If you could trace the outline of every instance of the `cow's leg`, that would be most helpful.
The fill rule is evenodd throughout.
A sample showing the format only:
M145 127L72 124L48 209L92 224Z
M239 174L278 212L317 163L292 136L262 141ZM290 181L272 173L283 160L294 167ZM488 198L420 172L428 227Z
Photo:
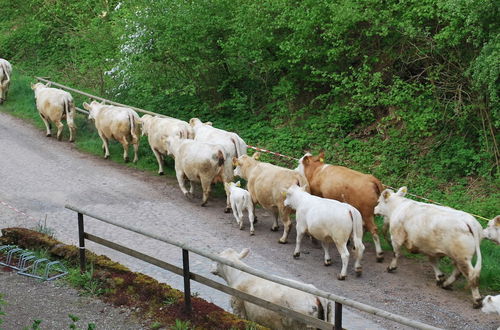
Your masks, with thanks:
M325 241L321 241L321 244L324 251L324 265L326 266L330 266L332 262L331 259L331 257L329 253L329 249L330 245L329 243Z
M152 150L157 160L159 167L158 173L159 175L163 175L164 174L163 163L163 156L154 148L152 148Z
M429 257L429 261L435 273L436 283L437 284L435 285L442 286L443 283L445 279L445 276L441 270L439 269L438 265L440 258L436 257Z
M60 120L54 121L57 128L57 136L56 134L57 140L61 141L62 139L62 134L64 126Z
M275 208L272 209L272 210L274 221L273 219L273 224L271 228L271 231L278 231L279 227L278 218L279 220L279 211Z
M40 112L38 112L38 113L42 119L44 124L47 129L47 134L46 132L45 136L49 137L53 135L50 133L50 124L48 120L44 118L46 117Z
M296 230L297 232L296 241L296 245L293 256L295 258L299 258L300 256L300 254L301 242L307 230L306 226L305 221L299 221L297 220Z
M106 159L108 159L110 155L109 152L108 140L101 131L98 131L98 133L100 137L103 142L102 148L103 148L105 154L104 157Z
M230 300L230 304L234 314L240 317L241 318L246 319L247 317L245 308L244 303L244 301L240 299L233 296L232 296Z
M139 142L137 141L135 141L132 143L134 152L134 157L133 162L134 164L137 163L138 159L138 154Z
M393 259L392 259L390 264L387 268L388 273L389 272L392 272L396 270L397 268L397 259L399 258L400 254L401 244L396 240L391 235L394 254Z
M74 142L75 137L76 133L76 127L73 120L72 119L68 120L67 118L66 122L69 129L70 136L69 138L69 142Z
M383 252L381 246L379 237L377 232L377 228L375 223L374 220L374 215L372 214L369 216L363 216L363 218L364 224L366 228L372 235L376 251L376 258L377 262L382 262L384 258L383 256Z
M129 162L128 152L129 144L129 143L126 137L122 137L119 141L122 145L124 151L123 152L123 156L124 162Z
M342 268L340 274L337 276L338 280L345 280L346 276L349 259L349 253L347 247L347 240L343 243L334 242L340 255L342 260Z
M224 188L226 196L226 208L224 209L224 213L230 213L231 211L230 194L229 187L228 189L224 183ZM227 182L226 181L224 178L223 182ZM228 183L231 181L227 181ZM224 177L225 178L225 174Z
M282 220L284 227L284 231L282 237L279 239L279 243L284 244L288 243L287 242L287 238L292 225L290 218L290 214L291 212L289 208L281 207L279 207L279 214Z
M250 235L254 235L254 224L255 220L254 211L254 206L252 202L251 201L247 204L249 204L247 208L250 225Z
M361 262L363 255L364 251L364 247L362 244L361 238L358 237L359 243L357 246L355 241L354 244L358 248L354 249L355 259L355 270L356 276L361 276L362 272L362 267Z
M233 215L238 225L240 225L240 220L237 213L237 210L235 201L231 199L230 201L232 210L233 211Z
M467 280L471 290L473 301L473 308L480 308L482 305L482 298L479 292L478 285L479 287L479 275L475 272L470 259L466 258L466 259L456 261L456 266L459 270L464 276ZM446 287L447 283L450 278L443 284L443 287Z
M192 197L190 196L188 191L185 186L185 176L183 171L179 169L176 169L176 175L178 182L180 188L183 194L188 198Z
M203 198L201 206L206 206L210 192L212 179L210 178L200 178L203 194Z
M443 288L443 289L450 290L452 289L452 285L457 279L460 275L461 274L460 270L455 263L455 266L450 275L444 282L444 278L440 285L439 283L437 284ZM444 277L444 273L443 276Z
M237 210L236 212L234 211L234 207L232 204L233 211L234 213L238 213L239 223L239 229L242 230L243 228L243 204L241 203L238 207L237 205Z

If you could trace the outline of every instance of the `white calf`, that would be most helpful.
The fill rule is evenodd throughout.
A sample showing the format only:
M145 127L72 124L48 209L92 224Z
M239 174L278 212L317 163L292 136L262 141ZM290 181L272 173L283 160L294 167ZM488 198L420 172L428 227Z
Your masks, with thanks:
M483 300L483 306L481 310L482 312L487 313L496 313L500 315L500 295L493 296L487 295Z
M488 224L487 228L483 230L483 233L484 237L496 243L496 244L500 244L500 215L499 215L489 221Z
M364 246L361 240L363 233L363 224L361 215L358 210L351 205L334 200L313 196L297 185L293 185L286 192L286 198L283 204L296 210L297 233L296 246L294 253L294 258L300 257L300 247L303 236L308 233L316 239L321 241L325 253L324 260L325 267L331 264L331 258L329 254L329 243L334 242L342 260L342 270L337 277L340 281L345 279L349 260L349 253L347 247L347 243L352 234L355 248L355 271L358 276L362 273L361 261L364 250Z
M203 190L203 201L201 206L205 206L208 200L211 184L218 182L224 182L224 177L223 166L225 161L224 154L224 149L220 146L214 144L204 143L195 140L181 139L177 137L168 137L166 140L168 151L175 157L175 166L176 174L180 189L186 197L191 197L193 193L193 186L192 182L200 182ZM184 182L187 177L190 183L190 191L187 190Z
M257 277L225 265L221 263L213 264L212 273L221 277L227 282L230 287L258 297L279 305L287 307L301 313L329 322L331 320L330 316L331 304L325 299L279 284L263 279ZM307 325L296 320L286 317L262 307L250 303L235 297L231 297L231 306L235 314L241 317L258 323L273 329L305 329ZM229 247L218 255L240 265L247 265L240 260L248 255L250 249L245 249L239 253ZM314 288L313 284L308 286Z
M400 255L401 246L405 246L410 252L415 253L419 252L427 255L435 272L435 277L438 285L448 289L461 272L466 278L472 291L473 306L478 309L481 305L481 298L478 288L482 259L479 245L482 237L482 227L472 216L464 212L444 207L414 201L403 197L406 193L406 187L401 187L396 194L390 189L385 190L379 198L378 204L375 208L375 213L387 217L390 223L390 234L394 252L394 257L388 267L389 273L397 269L397 260ZM454 261L455 268L449 278L444 282L444 275L438 268L439 259L444 256L448 256ZM477 257L476 265L472 267L472 259L475 253Z
M250 225L250 234L254 236L254 206L250 194L247 190L240 188L240 181L236 182L237 183L232 182L228 183L224 183L227 192L229 190L230 197L230 201L234 217L239 225L240 229L243 229L243 212L247 209Z
M11 65L7 60L0 58L0 105L4 102L7 97L9 87L11 79L10 78L12 70L12 66Z

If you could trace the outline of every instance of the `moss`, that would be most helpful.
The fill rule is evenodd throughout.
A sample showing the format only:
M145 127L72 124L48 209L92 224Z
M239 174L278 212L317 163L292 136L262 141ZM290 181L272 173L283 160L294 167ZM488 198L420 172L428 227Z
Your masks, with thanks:
M135 307L139 315L152 321L167 325L174 325L176 320L188 321L196 329L207 329L211 328L224 329L244 329L254 327L255 324L239 318L215 305L197 297L192 297L192 304L193 310L191 314L186 314L184 310L184 295L181 291L177 290L146 275L130 271L127 267L113 261L106 256L98 255L86 250L87 262L93 265L94 272L93 277L99 280L105 293L98 297L117 306L124 306ZM53 257L67 260L76 267L79 265L79 249L74 246L64 244L44 234L23 228L4 228L0 240L0 244L8 244L17 245L23 248L33 250L45 249ZM258 325L256 329L266 329Z

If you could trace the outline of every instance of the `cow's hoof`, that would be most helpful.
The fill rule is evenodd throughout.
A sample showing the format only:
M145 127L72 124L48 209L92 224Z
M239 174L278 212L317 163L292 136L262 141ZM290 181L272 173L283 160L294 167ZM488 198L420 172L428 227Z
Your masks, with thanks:
M47 134L46 133L46 137L51 137L51 133Z
M252 236L256 234L255 233L254 231L250 231L250 235Z
M360 277L362 274L362 268L360 267L358 268L356 268L355 271L356 277Z
M330 266L332 263L331 259L326 259L328 260L324 261L324 266Z
M392 273L398 268L396 267L392 267L388 266L387 268L387 272Z
M278 231L279 229L279 227L271 227L271 229L269 230L274 231Z
M294 253L293 256L294 259L298 259L300 256L300 252L296 253Z
M240 225L239 230L243 230L244 228L245 227L241 226Z
M383 262L384 258L385 257L381 254L382 255L377 255L376 260L379 264L380 263Z
M109 155L105 155L104 157L105 159L109 159Z
M453 289L451 284L446 286L441 285L440 287L445 290L452 291Z
M281 244L285 244L288 242L285 240L280 239L278 242Z
M129 158L127 157L125 157L124 160L125 163L128 163L129 162Z
M439 276L438 274L438 279L436 280L436 284L438 287L442 287L443 284L445 280L445 276L444 274L440 274Z
M189 192L186 192L185 194L184 192L184 196L188 199L190 199L194 196Z
M203 207L205 207L207 204L207 202L204 202L200 205Z
M224 213L231 213L232 212L231 208L227 207L224 209Z
M164 172L162 171L157 174L161 176L164 175Z
M73 139L70 139L69 142L72 143L76 140Z
M346 279L346 276L344 275L339 274L338 276L337 274L337 279L342 281Z
M479 298L479 300L475 300L473 303L473 308L476 309L481 308L483 306L482 301L483 298Z

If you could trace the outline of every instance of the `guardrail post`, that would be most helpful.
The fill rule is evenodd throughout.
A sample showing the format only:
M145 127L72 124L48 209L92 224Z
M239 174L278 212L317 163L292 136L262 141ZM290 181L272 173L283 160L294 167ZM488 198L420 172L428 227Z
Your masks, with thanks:
M189 254L188 250L182 249L183 257L183 266L184 288L185 310L186 313L190 314L192 310L191 300L190 285L190 280L189 259Z
M86 270L86 266L85 247L84 226L83 214L82 213L78 213L78 225L79 245L80 269L81 273L84 273Z
M335 302L335 318L334 329L337 330L342 330L342 304Z

